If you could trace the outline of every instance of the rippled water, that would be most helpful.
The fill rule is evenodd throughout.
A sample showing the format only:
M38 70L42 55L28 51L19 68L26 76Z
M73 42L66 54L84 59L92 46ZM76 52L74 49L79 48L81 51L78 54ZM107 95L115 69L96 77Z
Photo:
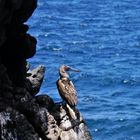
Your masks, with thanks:
M39 0L37 9L28 23L30 26L30 33L36 37L38 41L37 52L34 58L30 59L31 64L34 67L40 64L45 65L47 69L44 82L40 93L46 93L57 101L60 100L55 83L58 78L58 67L62 64L66 64L82 70L80 73L71 73L71 78L77 88L79 101L78 106L86 120L92 135L95 140L140 140L140 0L60 0Z

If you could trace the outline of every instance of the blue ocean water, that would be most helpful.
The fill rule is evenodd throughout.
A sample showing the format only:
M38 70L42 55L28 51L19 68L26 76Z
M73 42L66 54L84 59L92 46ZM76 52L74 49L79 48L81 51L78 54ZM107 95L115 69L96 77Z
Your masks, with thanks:
M36 37L38 41L37 48L37 52L33 59L28 59L33 67L42 64L46 66L46 72L44 81L40 93L45 93L47 94L57 101L61 100L56 87L56 81L58 78L58 69L61 64L66 64L81 70L81 73L71 73L71 77L78 91L78 108L82 113L86 121L92 135L95 140L140 140L140 0L61 0L38 0L38 7L32 17L27 23L30 27L29 33Z

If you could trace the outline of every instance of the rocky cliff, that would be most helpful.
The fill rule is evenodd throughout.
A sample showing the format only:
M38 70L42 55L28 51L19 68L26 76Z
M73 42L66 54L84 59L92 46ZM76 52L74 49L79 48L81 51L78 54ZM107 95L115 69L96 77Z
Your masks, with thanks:
M28 29L28 26L24 24L32 14L34 10L37 6L37 0L0 0L0 136L1 140L65 140L90 140L91 138L81 114L79 120L73 120L71 119L66 107L60 104L54 103L53 99L46 95L35 96L35 94L39 92L40 87L43 80L45 69L43 66L39 66L33 70L29 72L29 66L26 61L27 58L33 57L36 51L36 39L27 33Z

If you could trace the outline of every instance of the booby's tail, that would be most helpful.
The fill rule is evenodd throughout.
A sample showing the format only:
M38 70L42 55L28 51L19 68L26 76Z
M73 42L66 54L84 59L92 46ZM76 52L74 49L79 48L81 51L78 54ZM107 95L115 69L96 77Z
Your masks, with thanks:
M66 106L68 109L70 115L72 119L76 120L80 118L80 114L78 110L77 110L75 106L74 107L70 107L67 103Z

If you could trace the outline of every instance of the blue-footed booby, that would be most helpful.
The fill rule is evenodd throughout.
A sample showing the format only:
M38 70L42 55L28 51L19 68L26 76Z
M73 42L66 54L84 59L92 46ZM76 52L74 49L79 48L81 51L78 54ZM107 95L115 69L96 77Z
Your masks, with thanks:
M60 65L59 72L60 77L57 82L57 86L59 93L61 97L65 102L70 114L73 119L74 119L78 118L76 117L76 113L75 110L76 112L77 98L77 92L72 82L69 78L69 77L68 71L72 70L70 71L80 72L79 70L69 67L71 66L62 65L61 67Z

